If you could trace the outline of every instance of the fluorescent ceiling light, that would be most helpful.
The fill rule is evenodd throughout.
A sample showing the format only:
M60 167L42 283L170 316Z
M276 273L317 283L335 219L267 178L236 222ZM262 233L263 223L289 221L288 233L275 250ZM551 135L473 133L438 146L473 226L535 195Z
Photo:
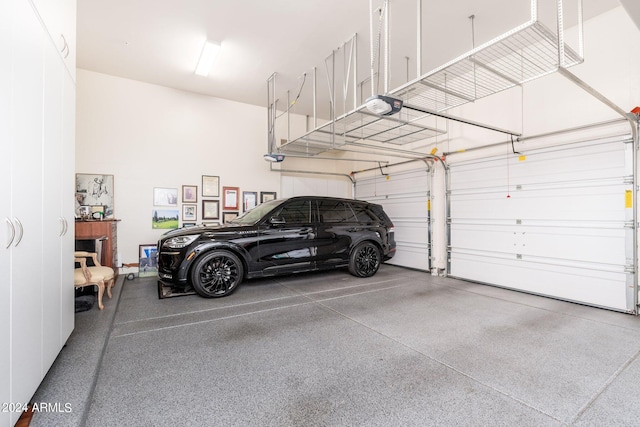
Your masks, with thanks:
M221 46L219 43L211 41L206 41L202 50L202 52L195 71L196 76L197 75L203 76L207 77L220 50Z

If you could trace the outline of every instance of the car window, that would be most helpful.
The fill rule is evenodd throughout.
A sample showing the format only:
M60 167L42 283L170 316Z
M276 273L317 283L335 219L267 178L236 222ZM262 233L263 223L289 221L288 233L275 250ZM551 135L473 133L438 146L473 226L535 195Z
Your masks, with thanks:
M352 210L349 204L342 201L332 200L318 200L318 206L320 218L320 222L331 223L335 223L354 222L355 218Z
M358 222L365 223L369 224L376 221L375 217L367 210L365 205L355 204L350 204L353 210Z
M234 224L247 225L252 225L261 219L268 213L278 206L284 202L281 200L273 200L262 203L229 222Z
M287 203L278 210L276 210L273 216L284 219L285 223L311 223L311 204L309 200L296 200L289 203Z
M386 225L389 226L393 226L393 223L384 210L381 205L375 204L369 204L368 206L371 211L371 213L377 218L375 219L382 222Z

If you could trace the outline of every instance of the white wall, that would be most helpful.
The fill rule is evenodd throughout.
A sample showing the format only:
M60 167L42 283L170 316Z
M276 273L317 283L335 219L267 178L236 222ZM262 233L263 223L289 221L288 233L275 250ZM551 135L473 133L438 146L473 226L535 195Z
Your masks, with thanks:
M156 242L162 231L152 229L153 187L178 188L181 195L181 185L198 185L198 222L202 221L201 175L215 175L220 177L220 185L239 187L241 191L280 191L280 174L269 170L269 164L262 159L267 150L267 114L265 108L204 96L79 69L77 75L77 98L76 173L114 174L115 191L114 211L118 220L118 249L121 263L138 263L138 245Z

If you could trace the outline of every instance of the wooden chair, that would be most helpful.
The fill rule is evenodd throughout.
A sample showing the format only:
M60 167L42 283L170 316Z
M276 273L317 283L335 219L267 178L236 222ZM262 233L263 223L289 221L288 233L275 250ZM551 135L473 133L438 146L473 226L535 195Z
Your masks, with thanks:
M111 290L114 285L114 280L115 274L112 268L101 265L97 258L97 254L92 252L76 251L74 254L76 264L79 263L80 267L75 269L74 274L74 286L77 288L94 285L98 287L98 306L101 311L104 307L102 301L105 288L110 299L113 296ZM94 266L87 266L87 261L88 257L92 259Z

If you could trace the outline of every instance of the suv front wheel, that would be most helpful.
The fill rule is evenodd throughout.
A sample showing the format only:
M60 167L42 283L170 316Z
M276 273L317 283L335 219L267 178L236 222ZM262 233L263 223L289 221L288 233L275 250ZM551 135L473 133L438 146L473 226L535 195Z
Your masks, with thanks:
M243 280L243 265L240 259L231 252L223 250L214 250L197 259L191 271L191 282L196 292L201 296L210 298L221 297L231 294Z
M381 255L380 250L373 242L362 242L355 247L350 255L349 272L353 275L359 277L369 277L374 275L378 270L381 263Z

